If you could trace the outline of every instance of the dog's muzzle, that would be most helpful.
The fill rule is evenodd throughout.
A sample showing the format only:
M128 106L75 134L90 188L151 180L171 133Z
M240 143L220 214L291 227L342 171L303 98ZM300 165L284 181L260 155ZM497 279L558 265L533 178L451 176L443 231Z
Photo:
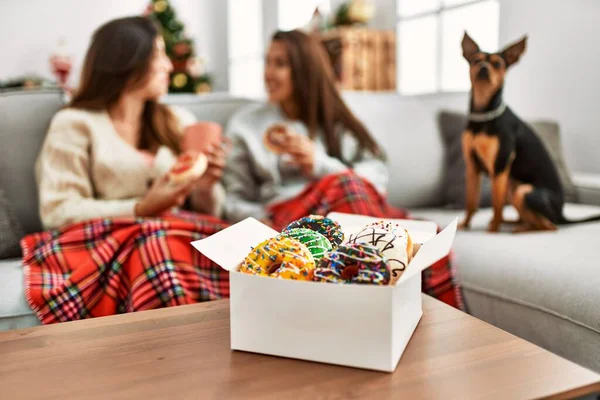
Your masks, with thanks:
M488 67L484 65L484 66L481 67L477 73L476 78L478 80L489 80L490 78L490 72Z

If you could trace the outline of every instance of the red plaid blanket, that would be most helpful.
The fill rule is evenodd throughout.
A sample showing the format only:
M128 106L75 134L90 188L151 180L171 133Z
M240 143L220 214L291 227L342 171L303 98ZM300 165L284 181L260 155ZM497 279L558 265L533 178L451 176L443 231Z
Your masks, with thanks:
M274 205L268 210L275 229L280 230L295 220L311 214L326 215L330 212L341 212L353 214L367 215L382 218L397 218L406 219L410 217L406 211L390 206L384 197L380 195L371 183L359 177L351 171L339 174L329 175L307 187L301 194L294 198ZM452 253L423 272L423 292L457 308L464 308L459 286L454 277L454 269L451 262Z
M63 229L29 235L22 240L26 295L30 305L36 312L41 322L46 324L155 308L213 300L229 296L229 278L227 273L191 247L190 242L210 235L226 227L226 223L211 217L189 213L178 213L159 219L138 220L130 218L96 220L69 226Z

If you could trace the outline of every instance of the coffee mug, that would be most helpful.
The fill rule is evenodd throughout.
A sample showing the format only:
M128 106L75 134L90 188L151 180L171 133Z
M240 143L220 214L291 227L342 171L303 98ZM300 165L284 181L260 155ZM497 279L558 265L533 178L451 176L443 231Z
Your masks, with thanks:
M222 128L220 124L214 122L205 121L201 122L198 122L188 126L184 129L181 146L184 152L189 151L205 153L212 146L220 146L221 142Z

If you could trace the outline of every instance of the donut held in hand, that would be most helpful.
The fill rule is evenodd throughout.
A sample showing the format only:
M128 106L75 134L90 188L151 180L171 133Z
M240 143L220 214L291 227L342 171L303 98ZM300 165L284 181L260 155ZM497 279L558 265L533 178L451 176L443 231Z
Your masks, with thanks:
M285 153L287 149L287 145L290 138L293 134L289 131L285 125L279 124L275 124L266 130L263 136L263 142L266 148L272 152L276 154L280 154Z
M179 156L175 164L168 173L169 179L172 183L179 184L189 182L200 178L206 170L208 166L208 159L203 153L184 153Z

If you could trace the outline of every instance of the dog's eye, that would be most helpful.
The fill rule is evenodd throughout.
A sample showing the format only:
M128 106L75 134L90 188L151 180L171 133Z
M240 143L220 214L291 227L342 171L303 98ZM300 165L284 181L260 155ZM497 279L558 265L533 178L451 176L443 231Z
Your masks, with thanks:
M502 65L500 61L494 61L493 64L494 68L499 69L500 69Z
M472 65L479 65L477 64L481 63L482 60L478 59L473 59L471 62Z

